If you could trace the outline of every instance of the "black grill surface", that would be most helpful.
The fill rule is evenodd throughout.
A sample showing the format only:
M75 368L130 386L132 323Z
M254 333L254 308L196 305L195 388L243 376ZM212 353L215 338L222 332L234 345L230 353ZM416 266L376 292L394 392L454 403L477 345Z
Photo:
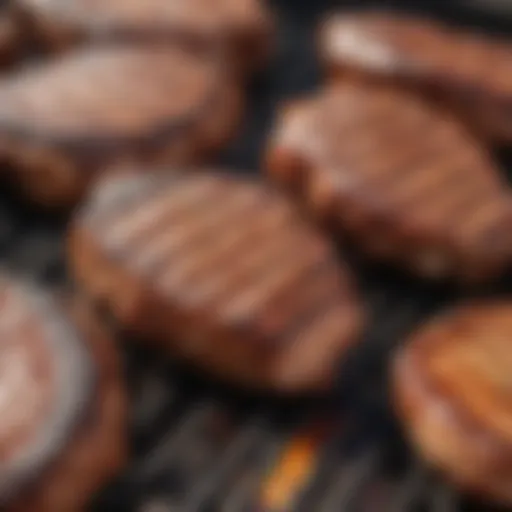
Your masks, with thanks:
M125 473L96 499L93 512L210 512L491 512L490 507L464 499L422 465L406 447L395 424L386 393L387 364L392 351L412 328L445 304L459 299L454 291L414 282L387 269L376 268L354 261L372 320L362 343L340 370L340 383L334 395L321 400L280 401L272 397L243 396L222 385L172 366L135 347L126 349L126 373L131 395L132 462ZM335 2L304 0L273 1L279 20L278 52L270 68L252 85L249 112L238 138L222 158L221 164L251 172L258 167L261 152L278 102L313 89L321 81L314 56L313 31L320 15L335 6ZM58 289L67 284L64 260L65 220L42 217L17 203L7 191L0 198L0 253L3 266ZM446 0L427 2L378 2L397 8L417 9L459 23L477 24L485 29L510 32L511 20L478 14ZM510 279L481 293L505 293L512 288ZM512 160L502 155L505 168Z

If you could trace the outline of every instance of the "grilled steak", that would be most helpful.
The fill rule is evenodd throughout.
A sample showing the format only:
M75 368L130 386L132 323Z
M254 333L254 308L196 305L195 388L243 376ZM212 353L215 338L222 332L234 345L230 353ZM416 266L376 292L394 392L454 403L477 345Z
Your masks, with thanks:
M264 3L259 0L218 0L214 5L208 0L119 0L15 0L25 26L40 34L42 42L57 50L85 40L109 39L136 40L186 38L202 44L223 43L236 64L247 70L262 64L268 54L270 37L273 23Z
M468 132L445 112L435 108L415 96L394 89L347 82L284 108L274 133L267 158L267 166L272 177L301 197L310 211L351 236L363 251L375 259L397 263L422 276L433 278L454 277L464 282L481 281L501 272L510 258L512 242L510 194L493 163Z
M343 79L348 75L355 75L373 80L391 82L420 89L432 97L454 106L482 134L501 143L512 143L512 43L506 40L471 32L466 29L448 27L434 21L370 11L365 13L331 15L321 27L320 41L320 52L327 68L334 77Z
M2 351L0 378L1 401L0 432L0 503L2 510L21 512L75 512L84 509L92 494L118 471L126 456L125 416L126 404L119 377L119 369L113 346L98 329L84 307L78 304L70 311L51 297L31 286L2 277L0 281L0 324Z
M512 505L512 404L510 397L512 366L510 338L512 334L512 304L507 302L469 303L436 319L422 328L399 353L395 361L393 383L395 403L408 435L420 453L432 464L444 471L448 478L470 492L476 493L504 504Z
M327 241L303 220L290 204L274 191L256 183L221 175L202 173L174 177L161 173L156 177L136 175L126 172L99 183L74 222L69 242L72 271L81 289L121 327L184 360L188 360L211 373L253 388L300 393L324 389L334 377L337 361L356 339L360 324L360 307L346 270L337 263L334 253Z
M239 88L221 75L222 65L203 54L172 46L160 47L136 47L124 46L82 50L31 70L17 73L0 82L0 156L9 166L13 178L32 199L43 204L58 206L73 204L82 194L94 175L113 163L130 160L153 162L188 163L205 158L225 143L233 131L242 109Z

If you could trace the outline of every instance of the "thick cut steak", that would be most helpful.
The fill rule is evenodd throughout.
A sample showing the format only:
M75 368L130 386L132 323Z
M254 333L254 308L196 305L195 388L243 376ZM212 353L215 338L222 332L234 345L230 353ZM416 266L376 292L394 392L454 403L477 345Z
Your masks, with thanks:
M112 164L131 160L187 164L205 158L221 147L230 137L241 114L241 94L239 88L223 71L223 59L216 53L197 51L190 47L150 45L116 45L81 49L49 62L13 74L0 81L0 158L7 162L13 179L35 201L53 206L73 204L81 196L93 177Z
M84 306L67 306L33 286L0 277L0 343L3 351L0 366L0 503L6 511L74 512L82 510L91 497L122 465L126 453L125 424L125 403L114 346L97 328Z
M159 173L157 178L123 173L99 183L73 223L69 239L71 269L79 285L101 310L113 317L120 326L179 358L188 360L216 375L251 387L289 392L308 392L326 388L335 376L338 361L356 340L361 322L361 309L348 272L337 260L327 240L303 219L290 203L275 191L261 184L219 174L200 172L193 175L170 176Z
M512 385L512 356L510 340L512 333L512 303L491 301L487 303L472 303L462 305L424 325L396 355L393 374L394 401L398 413L413 444L426 460L444 472L449 479L468 491L510 506L512 502L512 402L510 397Z
M266 160L269 174L300 198L313 215L328 222L336 229L349 234L363 252L375 259L405 266L418 275L434 278L454 277L463 282L483 281L500 273L510 260L512 244L511 225L511 203L509 189L489 155L463 126L448 113L413 95L393 88L346 82L284 107L270 142Z

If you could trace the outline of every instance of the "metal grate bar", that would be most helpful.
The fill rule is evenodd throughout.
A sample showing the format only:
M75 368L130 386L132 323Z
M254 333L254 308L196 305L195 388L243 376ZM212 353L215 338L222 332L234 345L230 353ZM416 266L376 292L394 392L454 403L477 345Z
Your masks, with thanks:
M258 415L247 424L239 433L204 479L191 488L190 496L186 501L182 510L189 512L200 512L205 505L215 497L219 490L224 488L225 483L234 476L235 472L240 470L247 458L250 452L264 440L265 432L269 427L267 415Z
M455 512L459 510L460 502L458 494L450 487L444 484L434 483L430 492L430 499L429 510L432 512Z
M254 496L255 492L260 482L260 476L255 472L249 472L249 471L240 478L236 486L234 486L221 503L218 509L223 512L249 512L256 500Z
M377 474L382 460L382 454L379 448L373 447L365 452L354 461L341 469L330 488L327 491L324 498L318 508L318 512L336 512L340 511L349 512L356 511L357 502L365 488L366 484Z
M155 436L159 437L159 430L163 429L168 430L173 418L179 410L181 398L175 386L171 386L152 366L148 372L140 381L133 393L130 422L133 442L138 453L145 450L155 442Z
M177 399L177 392L171 387L159 376L149 375L144 381L133 399L132 427L135 431L139 432L154 424L164 411L164 409L171 408Z
M422 505L428 485L428 474L423 465L415 464L409 471L390 507L389 512L410 512L416 510Z
M183 448L188 446L188 442L193 441L193 436L196 430L201 427L208 418L216 409L214 405L209 403L197 404L194 409L178 422L176 428L167 434L157 445L138 465L136 469L136 478L140 481L145 481L149 480L168 468Z
M384 479L379 476L378 479L371 481L365 490L357 504L357 512L381 512L386 510L387 504L391 503L396 493L397 487L396 482Z

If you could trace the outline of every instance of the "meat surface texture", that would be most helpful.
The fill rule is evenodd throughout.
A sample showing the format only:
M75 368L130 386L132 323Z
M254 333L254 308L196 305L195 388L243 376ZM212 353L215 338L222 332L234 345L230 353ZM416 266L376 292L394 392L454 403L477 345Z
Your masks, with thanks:
M505 505L512 505L512 404L510 398L512 367L510 340L512 333L512 303L491 301L487 303L472 303L463 305L435 319L419 330L397 354L393 374L393 391L396 408L407 434L418 451L428 462L444 472L451 480L465 490Z
M222 61L213 55L176 45L112 46L79 50L33 68L17 72L0 81L0 159L7 163L13 180L35 201L51 206L70 205L81 197L93 177L111 164L129 160L186 164L208 157L226 143L234 130L241 113L241 95L239 87L224 74Z
M335 378L338 362L357 339L361 323L361 310L349 273L337 260L328 242L300 216L291 204L275 191L261 184L219 174L203 172L171 177L160 172L157 179L127 172L100 182L72 224L69 242L71 268L78 285L102 312L114 318L121 327L182 360L188 361L216 376L255 389L288 393L308 393L326 389Z
M366 79L390 82L420 90L432 97L455 108L481 135L500 144L512 144L512 42L502 37L488 35L465 28L449 27L431 20L375 11L357 13L331 14L320 27L320 54L330 75L336 79L344 80L347 75L362 77Z
M2 474L0 485L0 505L8 512L75 512L83 509L91 498L120 468L126 456L126 401L120 381L120 371L113 345L99 330L83 305L65 306L34 287L2 277L0 283L0 342L2 349L0 384L0 466Z
M508 186L488 154L466 130L450 114L411 94L393 88L346 82L283 107L270 141L266 162L270 176L301 199L310 213L353 239L361 250L375 260L391 262L410 269L415 274L430 278L454 278L463 283L473 283L489 279L502 272L510 260L512 243L511 230L511 206Z
M157 0L16 0L22 25L39 34L41 41L55 51L86 40L122 40L127 41L164 40L185 38L201 44L220 44L227 50L234 65L248 71L259 67L269 55L271 37L273 33L273 19L264 1L252 0Z

